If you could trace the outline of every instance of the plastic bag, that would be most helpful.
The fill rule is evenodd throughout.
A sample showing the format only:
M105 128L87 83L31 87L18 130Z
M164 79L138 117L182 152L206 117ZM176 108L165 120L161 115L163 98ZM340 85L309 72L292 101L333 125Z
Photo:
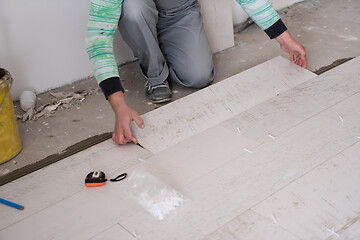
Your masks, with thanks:
M138 167L131 173L128 180L129 184L129 189L130 195L132 195L141 206L149 212L155 217L159 220L163 220L165 216L183 204L184 200L184 196L145 170L145 169Z

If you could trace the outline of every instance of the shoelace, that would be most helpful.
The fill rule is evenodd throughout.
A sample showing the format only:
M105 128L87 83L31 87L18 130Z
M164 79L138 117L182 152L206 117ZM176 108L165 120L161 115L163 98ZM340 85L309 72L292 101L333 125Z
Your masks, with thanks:
M163 83L153 86L148 82L146 82L146 87L148 91L149 91L162 87L167 87L165 83Z

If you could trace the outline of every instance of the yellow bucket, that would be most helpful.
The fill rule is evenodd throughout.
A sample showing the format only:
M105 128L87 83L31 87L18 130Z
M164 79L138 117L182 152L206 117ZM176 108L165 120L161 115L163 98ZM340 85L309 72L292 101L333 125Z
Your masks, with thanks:
M0 164L5 162L11 159L17 155L21 150L22 146L18 129L14 112L13 105L11 97L10 90L12 82L12 78L9 72L4 69L0 68Z

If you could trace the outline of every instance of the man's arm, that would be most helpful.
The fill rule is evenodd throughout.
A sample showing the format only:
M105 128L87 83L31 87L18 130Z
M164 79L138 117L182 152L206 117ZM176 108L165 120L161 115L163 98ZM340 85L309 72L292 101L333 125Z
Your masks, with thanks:
M306 52L304 47L300 44L291 36L286 27L277 13L268 0L237 0L244 10L254 21L271 39L275 38L279 42L281 49L285 51L289 54L291 61L305 68L306 66Z
M121 13L121 9L123 0L92 0L88 20L88 29L86 39L86 49L94 71L97 82L104 91L106 98L112 93L112 90L123 91L123 89L121 85L116 62L113 52L113 46L114 36ZM110 87L106 86L110 85Z
M105 96L109 101L114 111L116 119L115 128L113 136L113 141L118 144L125 144L128 142L132 141L136 142L136 138L133 137L130 130L130 122L135 121L139 127L143 128L144 124L142 120L136 112L126 104L123 94L124 90L121 84L116 61L113 52L113 46L114 34L116 30L121 13L121 9L123 0L92 0L91 3L88 21L88 29L86 39L86 49L90 60L92 64L96 79Z

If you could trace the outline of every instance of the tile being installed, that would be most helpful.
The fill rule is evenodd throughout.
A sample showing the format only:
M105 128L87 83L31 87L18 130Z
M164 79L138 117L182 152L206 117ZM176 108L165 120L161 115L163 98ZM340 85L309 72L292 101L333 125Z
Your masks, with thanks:
M279 226L284 228L303 239L336 239L344 233L346 229L359 220L360 204L360 194L357 183L360 183L360 177L359 173L360 169L359 155L354 153L360 149L360 144L358 143L330 160L319 166L312 171L251 209L255 211L268 219L275 217Z
M253 68L238 74L214 85L209 87L214 93L219 101L223 101L224 103L235 115L277 95L293 87L316 77L317 75L305 69L301 68L285 59L281 57L277 57L267 62L260 64ZM274 76L274 72L277 72L276 77Z
M227 79L167 105L161 108L145 114L142 116L146 126L144 130L138 129L133 123L132 128L135 135L143 146L152 152L157 153L217 124L229 118L286 90L295 85L310 79L314 77L314 74L293 64L281 57L278 57ZM275 70L278 74L273 78L269 78ZM290 75L293 80L288 80Z
M175 102L173 102L151 112L145 114L141 116L145 123L145 129L138 129L133 123L132 128L133 134L137 137L142 146L154 153L157 153L173 145L210 127L215 125L219 122L231 117L231 112L219 105L220 103L216 102L214 98L214 94L207 88L197 91L195 95L189 95Z
M345 100L350 97L353 102L347 105L351 109L359 98L355 96L351 96L360 92L360 85L357 76L360 72L354 65L359 63L357 58L337 68L332 70L328 73L311 80L266 101L220 124L232 131L236 132L240 130L244 135L258 142L263 143L273 139L289 129L319 113ZM345 119L349 122L357 122L357 109L355 109L347 115L343 113L347 109L333 109L333 119L337 118L340 121ZM346 82L341 79L339 75L344 76Z
M304 83L296 87L290 91L290 97L296 101L302 104L304 108L309 108L313 107L321 109L325 109L342 101L360 91L360 71L358 67L360 63L360 57L358 57L341 65L321 75L313 80Z

